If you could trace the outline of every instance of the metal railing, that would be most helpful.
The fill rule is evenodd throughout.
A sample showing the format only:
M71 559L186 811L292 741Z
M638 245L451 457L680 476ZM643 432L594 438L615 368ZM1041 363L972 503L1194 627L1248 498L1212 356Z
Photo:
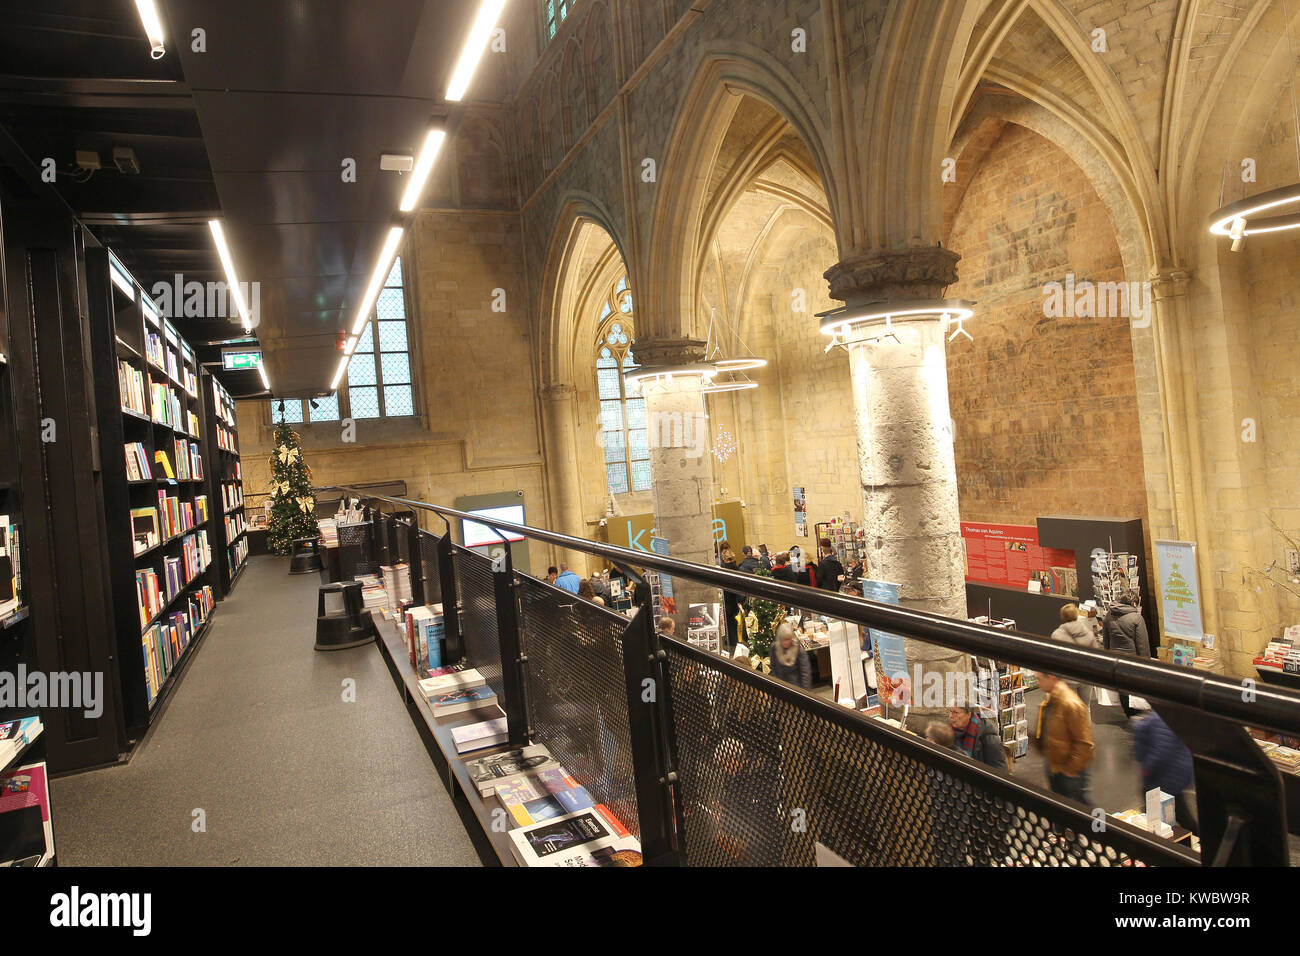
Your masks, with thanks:
M918 611L474 515L429 503L336 487L374 504L374 554L409 557L413 596L443 595L449 654L461 652L490 679L509 718L512 744L530 740L550 745L595 797L634 815L647 860L698 864L750 863L811 864L818 842L851 862L867 865L1087 865L1286 864L1286 816L1281 777L1241 724L1300 734L1300 695L1268 685L1255 686L1210 673L1065 644ZM931 745L915 736L657 632L646 607L629 620L514 570L507 554L495 563L452 543L450 519L467 519L515 535L603 558L633 577L644 568L854 623L1147 698L1194 753L1203 855ZM382 504L436 515L446 530L438 536L382 513Z

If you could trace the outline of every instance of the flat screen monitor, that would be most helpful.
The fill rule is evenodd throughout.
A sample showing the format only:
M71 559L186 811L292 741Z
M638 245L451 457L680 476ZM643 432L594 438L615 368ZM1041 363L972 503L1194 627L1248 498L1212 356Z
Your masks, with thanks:
M526 537L503 530L500 535L490 527L475 521L463 520L463 545L468 548L487 546L501 543L503 535L506 541L523 541ZM524 505L512 505L502 507L474 510L469 513L522 525L524 521Z

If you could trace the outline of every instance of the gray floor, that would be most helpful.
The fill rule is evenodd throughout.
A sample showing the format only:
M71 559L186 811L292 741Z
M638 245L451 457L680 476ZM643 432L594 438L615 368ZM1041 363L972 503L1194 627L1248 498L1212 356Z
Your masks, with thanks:
M375 645L323 654L312 649L318 575L288 575L286 558L254 557L230 598L219 606L214 623L155 726L126 765L55 779L51 784L58 857L62 865L479 865L479 861ZM355 703L343 702L343 681L355 680ZM206 832L194 832L194 810L206 812Z

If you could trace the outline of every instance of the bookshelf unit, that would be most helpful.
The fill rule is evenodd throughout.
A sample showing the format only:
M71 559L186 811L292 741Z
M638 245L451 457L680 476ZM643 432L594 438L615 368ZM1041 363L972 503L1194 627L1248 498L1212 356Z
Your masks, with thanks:
M97 358L96 383L109 558L125 724L129 734L146 729L175 684L175 678L208 628L216 600L214 556L220 509L212 500L209 488L213 454L204 441L205 395L201 383L203 374L193 350L155 306L142 287L108 250L95 250L111 289L111 327L95 329L97 353L102 336L104 355Z
M216 578L221 599L233 590L247 562L249 547L243 497L243 484L234 400L215 377L204 371L204 382L207 410L207 432L212 461L209 495L214 504L215 539L220 545L216 550Z

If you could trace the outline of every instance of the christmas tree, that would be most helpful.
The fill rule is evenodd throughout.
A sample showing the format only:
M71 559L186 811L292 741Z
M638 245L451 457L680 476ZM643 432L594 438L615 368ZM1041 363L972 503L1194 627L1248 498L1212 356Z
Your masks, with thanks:
M1170 565L1170 573L1166 583L1165 596L1165 602L1175 604L1181 609L1185 604L1195 603L1196 597L1179 571L1177 562Z
M300 438L287 423L282 422L276 426L275 437L276 450L271 457L271 495L272 505L267 534L268 549L275 554L290 554L292 540L300 538L316 538L317 524L314 514L315 502L312 492L311 473L302 456Z
M769 656L776 628L784 619L786 612L785 608L776 602L761 598L750 598L749 603L749 616L752 620L746 620L746 641L750 646L751 654L760 658ZM757 576L772 578L771 572L764 569L756 571Z

